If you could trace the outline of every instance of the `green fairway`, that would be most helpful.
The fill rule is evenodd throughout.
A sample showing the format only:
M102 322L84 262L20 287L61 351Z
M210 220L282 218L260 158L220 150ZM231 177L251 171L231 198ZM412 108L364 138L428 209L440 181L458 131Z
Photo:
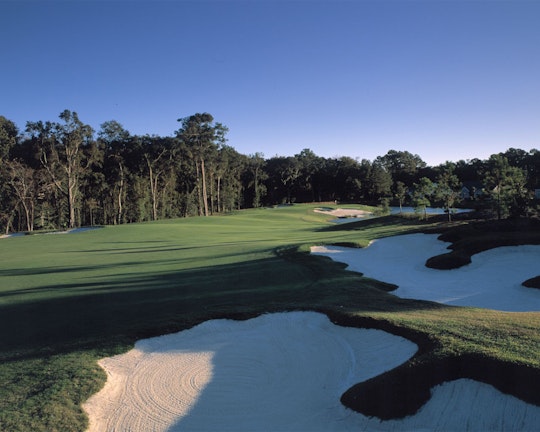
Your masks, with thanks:
M342 324L382 328L407 337L420 345L420 353L399 370L372 382L385 387L384 379L392 380L393 385L414 373L447 364L454 368L460 361L462 374L478 378L477 363L483 361L496 371L513 372L517 390L509 389L489 376L483 380L533 403L540 403L528 390L528 380L540 377L540 313L506 313L467 308L447 307L431 303L400 299L387 293L387 285L344 270L344 266L328 259L308 254L309 246L319 244L349 244L364 246L373 238L421 230L441 231L449 229L444 221L435 218L425 221L395 217L385 217L339 225L328 223L328 216L313 212L315 205L296 205L282 207L248 210L225 216L190 218L111 227L64 235L34 235L0 240L0 431L83 431L88 421L79 405L103 385L106 377L96 363L99 358L128 350L137 339L185 329L208 319L226 317L244 319L265 312L289 310L316 310L324 312ZM422 385L428 386L447 376L439 371ZM348 405L362 410L353 393ZM417 403L426 397L420 393Z

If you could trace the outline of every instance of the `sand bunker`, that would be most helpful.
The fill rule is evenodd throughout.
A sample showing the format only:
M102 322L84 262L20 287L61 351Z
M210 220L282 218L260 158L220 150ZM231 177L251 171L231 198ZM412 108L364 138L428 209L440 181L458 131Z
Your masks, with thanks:
M32 235L43 235L66 234L74 234L94 230L102 228L101 226L95 226L91 227L87 227L73 228L67 230L59 231L54 231L42 233L38 232L33 232ZM0 239L5 238L22 237L28 234L25 232L17 232L15 233L0 235Z
M6 234L0 235L0 239L16 237L21 237L27 234L18 232L16 233Z
M419 234L411 234L380 239L371 243L369 247L360 249L337 247L312 247L312 253L328 256L335 260L348 264L350 270L361 272L366 276L386 282L395 284L400 287L392 293L400 297L433 301L453 305L478 307L506 311L540 311L540 290L523 287L521 282L538 275L538 266L540 262L540 246L534 245L499 247L472 256L472 264L453 270L438 270L427 268L424 263L430 257L448 252L449 243L438 240L437 235Z
M459 432L468 431L473 432L490 431L537 432L540 421L540 407L527 404L516 398L499 392L490 385L467 379L460 379L452 382L447 382L432 389L432 397L417 413L402 420L395 420L376 423L372 419L368 419L363 430L376 431L436 431Z
M372 213L364 210L356 209L340 209L342 208L334 209L319 208L314 210L314 212L326 214L340 218L353 217L362 217L371 216Z
M125 354L101 360L100 365L107 371L108 379L103 390L91 398L84 406L90 417L90 431L166 431L182 430L233 431L279 430L302 431L358 430L364 417L344 407L339 398L350 386L391 369L406 361L416 352L417 346L409 341L382 331L340 327L331 323L325 315L312 312L296 312L266 315L246 321L214 320L205 322L189 330L165 336L139 341L133 350Z
M99 361L109 377L103 390L91 398L84 406L90 417L90 431L365 431L392 431L415 430L465 431L496 430L535 431L540 421L540 408L503 394L488 385L464 379L444 384L433 389L431 399L416 415L400 420L382 421L364 416L346 408L339 401L341 394L352 385L395 367L412 356L418 347L405 339L377 330L346 328L333 325L325 315L312 312L296 312L265 315L247 321L213 320L179 333L139 341L131 352Z

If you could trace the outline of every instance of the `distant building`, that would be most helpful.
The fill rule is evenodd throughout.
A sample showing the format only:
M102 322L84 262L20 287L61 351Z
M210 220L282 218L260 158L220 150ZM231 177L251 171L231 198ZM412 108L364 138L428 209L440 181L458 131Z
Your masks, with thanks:
M540 189L535 189L534 192L534 198L540 200Z
M460 192L460 197L464 200L473 200L477 199L483 195L483 189L484 187L482 183L478 182L464 182L462 188Z

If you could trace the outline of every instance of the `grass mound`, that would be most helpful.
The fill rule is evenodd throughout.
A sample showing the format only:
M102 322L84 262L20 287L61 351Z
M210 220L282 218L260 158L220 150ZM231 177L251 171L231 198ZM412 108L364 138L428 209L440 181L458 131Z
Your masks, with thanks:
M471 256L467 253L455 251L448 253L429 258L426 262L426 266L430 268L442 270L447 270L459 268L466 265L471 263Z

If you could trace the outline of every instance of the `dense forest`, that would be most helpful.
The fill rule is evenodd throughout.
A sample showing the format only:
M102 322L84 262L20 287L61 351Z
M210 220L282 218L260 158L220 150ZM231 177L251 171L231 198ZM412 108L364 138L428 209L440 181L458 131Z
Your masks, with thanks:
M430 167L417 155L404 151L391 150L372 161L347 157L323 158L306 149L293 156L276 156L266 159L259 153L243 155L227 144L227 127L205 112L178 119L179 128L173 136L132 135L117 121L105 121L97 132L80 120L76 112L65 110L59 116L60 121L27 122L24 131L19 131L14 122L0 115L0 229L5 232L63 229L81 226L129 223L178 217L205 216L250 207L258 207L299 202L359 202L381 205L411 205L419 209L430 205L450 209L458 205L482 209L487 217L501 218L539 215L540 151L535 149L528 151L512 148L503 153L493 154L488 160L470 159Z

